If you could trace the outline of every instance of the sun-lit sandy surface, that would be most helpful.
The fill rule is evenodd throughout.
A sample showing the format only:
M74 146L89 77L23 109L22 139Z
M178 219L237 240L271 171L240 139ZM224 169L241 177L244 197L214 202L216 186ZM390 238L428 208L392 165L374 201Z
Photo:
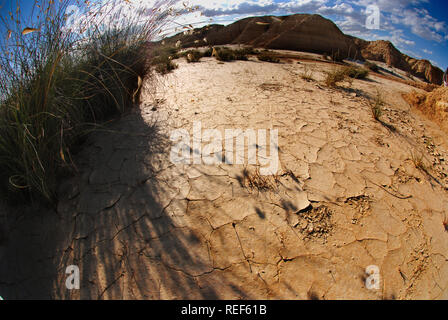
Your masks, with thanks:
M57 213L35 214L36 234L52 234L39 242L19 240L30 244L24 249L33 257L44 251L37 260L43 267L36 280L20 280L20 271L6 288L11 296L45 296L44 288L24 293L23 288L39 282L56 298L160 299L389 299L448 299L448 235L443 224L448 203L447 152L445 136L436 126L410 109L400 95L414 88L400 83L373 76L366 80L355 80L350 88L328 89L322 83L324 71L334 67L328 64L306 62L274 64L253 61L222 64L210 57L192 65L178 59L179 70L146 84L141 109L112 124L109 131L91 137L82 152L78 156L80 176L67 181L61 189L62 199ZM252 188L244 170L251 176L255 171L254 166L230 165L173 165L169 160L170 145L169 134L175 129L186 129L192 134L193 121L201 121L203 129L278 129L280 168L276 176L264 178L266 188ZM374 120L365 96L374 96L379 88L387 103L382 119L389 127ZM78 265L81 271L81 291L65 290L65 266ZM366 289L366 268L372 265L378 266L381 277L380 290ZM427 172L415 167L416 154L424 154ZM306 64L316 81L307 82L301 79ZM19 237L23 223L13 234Z

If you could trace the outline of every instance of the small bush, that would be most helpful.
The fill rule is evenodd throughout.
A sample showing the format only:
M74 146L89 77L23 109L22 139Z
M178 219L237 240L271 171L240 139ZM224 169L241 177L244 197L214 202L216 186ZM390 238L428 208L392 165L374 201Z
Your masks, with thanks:
M221 61L226 62L234 60L234 56L233 51L229 49L224 47L225 48L215 48L215 56L218 61Z
M209 47L211 48L209 48L205 51L202 54L203 57L212 57L213 53L213 48Z
M245 49L238 49L233 51L234 56L234 60L238 60L247 61L248 59L248 51Z
M157 47L153 49L152 53L152 57L150 64L154 67L155 71L161 74L166 74L176 69L179 66L172 61L180 57L176 48L167 46L160 46L162 47Z
M353 79L364 79L368 76L369 72L367 69L353 66L349 66L344 69L344 71L348 77L349 77Z
M261 61L273 63L279 63L280 61L280 60L274 52L270 51L262 51L257 57L259 61Z
M258 54L258 51L252 47L244 47L246 48L239 49L237 50L245 54L246 55L253 55Z
M155 71L163 75L168 73L178 68L178 65L171 60L170 57L164 56L165 57L161 57L154 59L153 58L152 65L156 66L155 67Z
M364 65L364 67L374 72L379 72L379 66L374 63L367 61L366 61Z
M338 84L339 83L345 80L347 76L345 70L341 69L336 69L332 71L326 72L325 85L329 87L336 87Z
M199 50L190 50L186 52L185 57L188 63L192 63L199 62L203 55Z
M241 49L233 50L226 47L223 47L219 48L214 48L215 56L217 60L226 62L230 61L239 60L247 61L248 60L247 51L246 49Z

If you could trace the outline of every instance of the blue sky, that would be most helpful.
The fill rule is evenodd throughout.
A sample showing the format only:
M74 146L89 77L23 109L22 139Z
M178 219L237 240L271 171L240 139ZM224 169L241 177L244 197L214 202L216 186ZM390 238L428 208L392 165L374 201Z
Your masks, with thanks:
M286 15L298 13L316 13L332 20L346 33L368 40L386 39L392 41L399 50L413 57L427 59L443 69L448 68L448 0L442 0L305 0L184 0L179 3L185 2L193 6L199 6L199 10L202 14L197 13L186 16L182 21L186 23L191 23L197 27L210 23L217 23L228 24L245 17L260 15ZM379 30L366 29L366 9L367 5L376 5L380 9L381 17ZM11 3L17 0L0 0L0 5L5 5L0 9L2 16L6 15ZM18 0L24 12L33 4L35 0ZM155 0L129 0L133 2L145 1L150 7Z

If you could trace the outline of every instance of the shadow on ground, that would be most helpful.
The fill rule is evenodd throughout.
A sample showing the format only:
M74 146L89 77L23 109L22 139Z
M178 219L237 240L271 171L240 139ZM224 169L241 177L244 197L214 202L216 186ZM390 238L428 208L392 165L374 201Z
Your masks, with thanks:
M108 126L88 139L80 153L75 156L79 173L61 183L57 212L36 208L8 208L8 226L7 239L0 248L0 295L7 299L219 299L225 290L226 297L249 299L253 296L245 292L243 279L229 272L221 276L222 269L216 267L210 252L209 239L213 229L200 215L189 217L187 213L188 202L186 198L190 190L189 180L182 172L178 172L168 160L170 143L161 123L154 120L148 124L137 111ZM65 284L67 277L66 268L71 265L78 266L80 271L80 290L67 290ZM245 266L234 264L225 269L240 268ZM212 284L219 283L219 288Z

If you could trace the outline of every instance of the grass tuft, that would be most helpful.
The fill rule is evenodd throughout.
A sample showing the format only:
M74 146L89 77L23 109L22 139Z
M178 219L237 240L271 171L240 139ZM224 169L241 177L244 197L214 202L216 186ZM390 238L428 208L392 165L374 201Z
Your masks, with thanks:
M216 47L212 49L212 55L214 55L218 61L227 62L237 60L247 61L249 52L251 52L250 49L239 49L233 50L229 48L225 47Z
M86 1L84 5L85 15L83 23L69 25L66 12L71 5L83 5L75 0L43 0L35 4L30 17L23 16L20 9L13 10L12 17L1 17L0 52L0 189L8 201L14 198L43 200L51 203L57 201L56 192L59 179L75 169L72 155L88 134L98 129L104 121L123 112L138 103L140 90L144 79L150 71L147 59L148 43L168 16L161 10L149 17L145 15L145 22L137 15L127 18L118 14L110 15L111 8L110 3L92 4ZM98 26L100 19L110 19L103 27ZM168 0L159 6L171 5ZM32 25L32 30L24 28Z
M376 121L381 121L381 118L383 114L383 107L385 104L383 97L380 91L377 91L377 93L374 99L369 102L372 114L372 115Z
M199 62L202 57L203 57L203 53L202 53L198 50L190 50L185 53L185 57L188 63L194 63Z
M416 168L424 172L424 173L428 173L428 169L424 161L424 157L422 153L417 154L413 152L411 152L411 159L415 167Z
M257 57L259 61L274 63L279 63L280 61L281 60L277 57L276 53L268 50L266 50L259 53Z
M315 81L315 80L313 76L313 71L309 66L305 65L303 72L300 75L301 79L306 80L304 81L310 82Z
M344 81L345 79L346 81L346 75L344 71L345 70L338 68L340 69L335 69L331 71L326 72L326 76L324 82L326 86L331 87L336 87L339 83Z
M344 67L344 71L347 76L353 79L365 79L369 75L369 71L367 69L354 66L349 66L345 68Z

